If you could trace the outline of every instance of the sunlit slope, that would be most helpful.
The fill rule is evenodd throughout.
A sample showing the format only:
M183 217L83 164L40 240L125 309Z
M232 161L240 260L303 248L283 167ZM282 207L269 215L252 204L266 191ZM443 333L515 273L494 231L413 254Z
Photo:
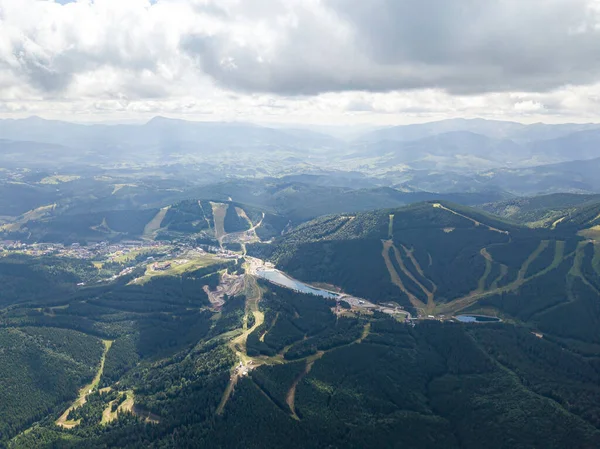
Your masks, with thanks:
M428 202L400 209L375 211L361 214L324 217L301 225L270 246L253 246L250 251L270 258L291 275L309 282L325 282L339 286L348 293L378 302L395 302L422 315L450 315L466 310L483 310L501 315L506 318L533 323L551 332L558 331L554 314L565 313L581 314L580 307L592 307L585 318L587 329L599 315L592 306L600 297L594 284L598 278L598 250L596 244L581 237L577 227L557 227L553 229L531 229L514 225L501 219L464 206L443 202ZM567 333L571 335L585 332L581 329Z
M216 243L227 234L235 234L251 230L256 232L257 239L267 240L280 234L290 221L287 217L271 213L265 209L261 209L229 201L208 201L191 199L178 202L162 208L153 208L118 210L110 210L98 212L74 213L68 208L58 208L54 205L37 208L11 220L5 224L0 224L0 238L30 242L55 242L62 243L112 241L131 239L160 240L174 240L188 237L200 239L205 243Z
M581 229L600 223L600 195L594 194L577 194L561 193L556 194L519 198L485 204L479 207L484 210L520 224L535 228L568 229L576 228Z

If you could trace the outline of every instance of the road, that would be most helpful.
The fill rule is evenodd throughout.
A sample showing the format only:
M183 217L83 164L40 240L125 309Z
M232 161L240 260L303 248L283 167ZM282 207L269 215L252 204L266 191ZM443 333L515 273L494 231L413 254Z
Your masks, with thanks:
M253 278L249 277L244 277L245 281L245 290L247 295L246 312L244 317L243 332L229 343L229 346L236 355L236 364L232 371L230 380L224 392L219 405L216 411L217 415L221 415L240 377L244 376L252 369L259 365L259 362L249 357L246 350L246 342L249 335L257 328L264 323L264 313L259 310L259 304L262 294L260 289ZM253 326L249 328L247 326L248 317L251 312L253 314L255 321Z

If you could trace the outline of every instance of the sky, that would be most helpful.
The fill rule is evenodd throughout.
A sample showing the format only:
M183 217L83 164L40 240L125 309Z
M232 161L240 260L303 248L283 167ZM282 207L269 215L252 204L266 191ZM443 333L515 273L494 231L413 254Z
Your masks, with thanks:
M194 120L231 120L276 123L379 125L414 123L456 117L478 117L526 122L597 122L600 102L600 0L55 0L0 0L0 118L32 116L65 120L125 122L146 120L157 115Z

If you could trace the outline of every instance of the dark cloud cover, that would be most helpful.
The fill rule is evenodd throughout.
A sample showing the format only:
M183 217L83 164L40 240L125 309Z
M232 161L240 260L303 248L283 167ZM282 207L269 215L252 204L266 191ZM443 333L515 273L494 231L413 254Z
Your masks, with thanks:
M265 48L240 43L226 34L208 37L200 35L185 36L182 42L182 49L197 58L200 67L223 86L236 90L269 92L285 95L312 94L335 91L357 90L376 91L440 88L452 93L463 94L510 91L545 91L568 84L584 85L596 82L600 79L600 37L593 2L581 0L329 0L323 2L324 8L309 8L298 2L284 13L294 15L295 25L280 30L277 43L265 59ZM283 16L266 14L262 19L275 25Z
M242 106L265 104L261 94L323 110L339 107L351 112L457 111L470 109L533 112L596 111L600 80L600 0L131 0L0 0L0 100L18 103L21 98L147 101L203 97L229 105L228 93L251 99ZM486 96L485 100L470 102L477 95ZM319 106L309 104L318 95ZM393 91L385 99L379 94Z

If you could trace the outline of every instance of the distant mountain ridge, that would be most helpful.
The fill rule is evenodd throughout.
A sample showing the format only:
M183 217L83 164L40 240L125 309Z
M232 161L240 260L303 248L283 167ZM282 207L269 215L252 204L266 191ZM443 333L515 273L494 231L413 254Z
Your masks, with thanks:
M529 167L498 168L473 172L465 172L449 170L415 170L408 168L404 170L391 170L387 173L387 177L395 188L442 192L454 191L475 192L494 190L508 192L517 196L531 196L555 193L567 193L586 194L600 192L600 178L596 175L600 169L600 157L591 159L569 161L558 163L546 164Z
M506 200L481 205L479 208L488 212L527 226L533 227L557 229L572 229L576 231L584 231L592 229L600 224L600 194L594 194L580 195L563 193L565 194L554 194L535 197L525 197Z
M56 144L74 148L100 148L129 145L131 146L152 145L158 142L167 142L171 144L194 143L207 145L212 143L216 146L251 147L257 144L270 145L290 145L292 139L299 147L312 146L325 146L338 144L337 140L329 136L307 130L300 133L296 130L276 129L247 123L231 122L196 122L160 117L156 117L141 125L111 125L95 124L87 125L45 120L38 117L24 119L12 119L0 120L0 139L19 141L25 140L35 142Z
M353 158L361 159L375 156L380 159L375 163L380 167L404 165L412 169L423 170L450 170L470 172L492 169L528 167L580 160L593 159L600 156L600 129L594 127L546 139L536 140L523 140L506 137L494 137L469 130L454 130L407 140L387 135L391 133L377 132L370 137L381 136L382 140L375 140L357 143L353 148Z
M552 139L581 131L600 129L600 124L593 123L583 124L551 124L537 123L528 125L516 122L480 119L465 119L459 118L436 121L420 124L404 125L388 127L366 133L357 140L365 142L376 142L385 140L400 141L412 141L440 134L459 131L468 131L496 139L509 139L522 142Z
M363 177L361 184L397 186L407 190L440 192L504 190L519 195L564 192L586 193L600 191L600 184L592 169L600 158L600 124L528 125L511 122L461 119L380 129L366 134L352 142L342 141L323 133L295 128L272 128L248 123L228 122L197 122L157 117L142 125L84 125L33 118L18 120L0 120L0 163L14 167L32 166L57 171L65 167L164 167L168 166L201 167L211 176L218 171L221 177L237 178L303 175L326 172L349 173L344 185L352 185L351 178Z

